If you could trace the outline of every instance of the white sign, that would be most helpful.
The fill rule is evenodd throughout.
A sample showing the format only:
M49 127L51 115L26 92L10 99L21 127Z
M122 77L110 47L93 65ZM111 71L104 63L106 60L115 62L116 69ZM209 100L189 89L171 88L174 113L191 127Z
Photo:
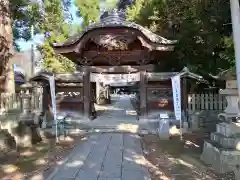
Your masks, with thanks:
M166 113L160 113L160 119L168 119L169 117L170 116Z
M140 75L139 73L129 74L96 74L92 73L91 76L91 82L97 82L99 81L104 83L105 84L119 83L123 83L134 82L140 81Z
M176 75L176 76L171 77L172 85L173 96L174 104L174 111L176 119L177 120L181 121L181 90L180 79L180 75Z
M57 122L56 107L56 102L55 87L55 80L54 76L51 76L49 79L50 90L51 94L52 106L52 110L54 118L54 120L56 123L57 124L56 120Z

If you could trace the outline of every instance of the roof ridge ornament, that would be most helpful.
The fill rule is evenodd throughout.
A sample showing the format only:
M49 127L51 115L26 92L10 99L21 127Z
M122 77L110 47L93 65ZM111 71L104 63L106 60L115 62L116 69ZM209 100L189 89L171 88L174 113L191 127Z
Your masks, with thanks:
M117 22L126 21L125 12L123 9L119 10L115 8L110 10L106 11L108 10L103 11L102 16L101 14L100 20L102 23L111 22Z

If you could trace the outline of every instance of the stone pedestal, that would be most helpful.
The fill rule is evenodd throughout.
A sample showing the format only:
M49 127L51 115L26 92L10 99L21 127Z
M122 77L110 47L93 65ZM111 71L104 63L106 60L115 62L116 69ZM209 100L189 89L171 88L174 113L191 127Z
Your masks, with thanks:
M234 171L237 180L238 179L240 178L239 175L238 177L240 158L240 151L238 151L231 149L227 149L229 150L220 147L220 146L215 145L210 141L205 141L204 143L204 147L203 152L201 156L201 160L205 162L207 164L211 164L212 167L219 173L225 173Z
M201 155L201 160L205 162L206 164L210 164L218 173L234 172L236 177L236 179L240 179L239 167L240 163L240 124L233 122L229 123L224 122L222 123L217 124L217 131L211 133L210 140L205 140L204 145L203 151Z
M222 173L230 172L234 172L236 179L240 179L240 139L240 123L235 122L231 121L237 117L238 113L238 98L237 85L236 80L226 80L226 89L220 91L220 94L226 96L227 102L227 106L223 113L218 114L218 118L223 122L216 125L216 132L212 132L209 140L205 140L204 145L203 151L201 155L201 159L206 163L211 165L217 172Z

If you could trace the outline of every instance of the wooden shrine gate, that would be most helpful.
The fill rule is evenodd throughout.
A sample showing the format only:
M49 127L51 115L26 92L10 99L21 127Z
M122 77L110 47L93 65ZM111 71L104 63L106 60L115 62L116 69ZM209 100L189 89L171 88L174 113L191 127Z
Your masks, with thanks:
M148 103L147 95L148 91L148 86L155 86L151 83L151 77L147 79L146 65L161 63L164 59L163 57L168 55L172 52L177 41L173 40L169 40L152 32L138 24L126 20L124 12L115 9L104 12L100 18L100 21L87 27L80 33L68 39L65 43L53 44L51 45L56 53L60 54L76 63L77 65L82 66L83 80L84 108L85 116L90 117L92 104L91 101L91 78L90 71L91 67L98 67L107 66L111 67L130 66L138 66L138 71L137 75L122 75L123 79L119 76L112 77L109 79L104 78L104 82L117 80L116 78L120 81L131 79L130 76L137 77L132 79L138 81L140 101L139 104L140 114L144 119L147 115L147 107L151 107L152 103Z
M80 118L95 119L94 106L94 84L100 81L107 83L118 82L136 82L138 87L138 98L137 100L140 119L143 118L158 118L155 116L158 116L160 111L173 112L173 101L172 92L171 77L178 73L175 72L163 73L145 72L141 78L141 73L139 72L131 74L102 74L92 73L86 74L82 73L62 74L55 74L56 90L57 110L58 112L65 111L77 112L80 114ZM41 73L32 78L32 81L38 82L38 84L43 86L43 103L44 111L51 110L51 99L48 82L49 74ZM186 97L185 95L181 97Z

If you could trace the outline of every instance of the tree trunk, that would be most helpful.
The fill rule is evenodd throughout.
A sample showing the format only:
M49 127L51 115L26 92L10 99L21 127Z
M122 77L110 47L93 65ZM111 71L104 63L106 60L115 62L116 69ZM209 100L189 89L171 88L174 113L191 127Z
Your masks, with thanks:
M12 29L11 18L11 14L9 6L9 0L0 0L0 77L1 91L4 92L12 93L15 91L14 84L14 77L12 65L10 60L13 54L13 40Z

